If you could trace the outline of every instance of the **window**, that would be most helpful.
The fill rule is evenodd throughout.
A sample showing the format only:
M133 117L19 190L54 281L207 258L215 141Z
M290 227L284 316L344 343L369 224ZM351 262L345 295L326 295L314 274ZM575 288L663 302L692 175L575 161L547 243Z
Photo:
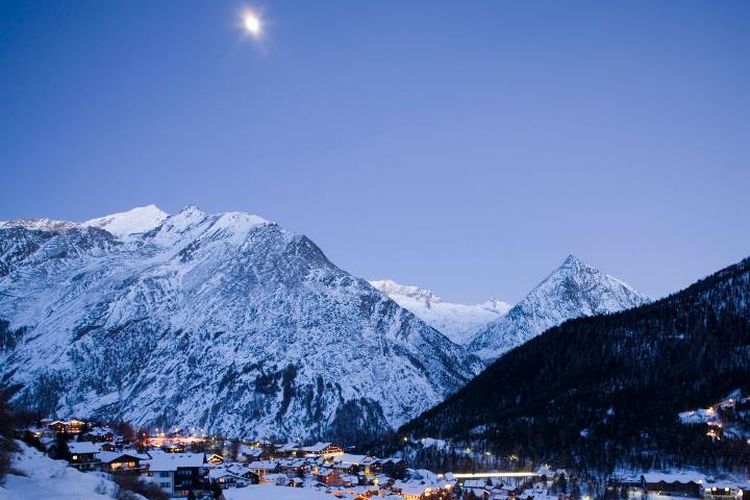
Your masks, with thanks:
M169 489L171 488L171 484L167 482L163 482L159 483L161 488L164 489Z
M159 471L159 476L162 477L169 477L170 475L171 474L167 471L161 471L160 473Z

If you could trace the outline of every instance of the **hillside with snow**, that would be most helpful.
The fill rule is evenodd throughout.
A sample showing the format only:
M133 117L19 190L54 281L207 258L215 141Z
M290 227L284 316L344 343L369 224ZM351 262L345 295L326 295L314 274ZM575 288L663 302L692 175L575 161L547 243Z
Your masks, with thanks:
M492 361L508 351L524 343L552 327L559 325L567 320L580 317L612 313L646 304L652 300L618 279L605 274L570 255L562 264L504 316L491 323L478 332L468 347L469 351L487 361Z
M192 206L170 216L152 206L78 223L54 221L19 221L0 224L0 374L14 404L50 415L125 419L138 425L199 427L208 431L251 438L306 440L325 438L356 442L393 428L443 400L481 370L481 362L367 283L337 268L312 241L257 216L238 212L207 214Z
M464 304L448 302L429 290L413 286L399 284L391 280L371 280L370 284L391 298L402 307L412 312L418 317L445 335L454 342L458 344L466 344L470 342L478 330L507 313L512 306L495 298L478 304Z
M104 500L116 498L118 487L106 474L81 472L69 466L67 462L62 460L54 460L37 450L17 440L18 452L13 454L11 466L11 473L6 476L4 484L0 485L0 500L66 500L71 499ZM134 498L145 498L134 494Z

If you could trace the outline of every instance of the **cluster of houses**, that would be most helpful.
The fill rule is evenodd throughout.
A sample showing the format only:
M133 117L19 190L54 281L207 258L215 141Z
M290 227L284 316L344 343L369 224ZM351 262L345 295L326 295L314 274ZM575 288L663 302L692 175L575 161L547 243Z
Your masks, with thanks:
M535 473L523 473L524 479L480 477L476 474L437 475L429 471L409 469L401 458L385 458L347 453L341 445L325 442L311 445L235 442L232 450L211 445L212 437L181 436L177 434L144 436L132 443L112 428L76 420L62 421L47 421L25 431L34 436L45 450L51 452L60 444L61 436L68 438L66 456L71 466L85 472L103 472L111 475L130 474L156 485L172 498L187 497L192 493L210 495L220 490L258 485L270 485L294 488L314 488L347 500L385 499L390 500L493 500L558 498L557 484L566 471L539 470ZM682 471L674 473L621 474L611 477L605 495L610 498L628 498L669 497L727 499L750 498L750 489L737 482L716 480L696 472Z
M693 471L680 471L676 472L649 472L641 474L625 474L613 476L610 480L607 489L607 498L643 498L666 497L717 499L736 500L742 498L750 498L750 485L730 479L721 480Z
M194 438L158 435L131 443L110 427L73 420L68 421L42 421L39 426L25 430L38 439L43 448L51 453L59 445L61 434L67 438L67 458L71 466L85 472L93 471L113 474L130 474L157 485L171 497L179 498L202 492L214 492L218 489L239 488L254 485L267 485L316 488L347 499L365 499L374 496L403 500L456 499L452 492L455 482L440 480L434 474L409 470L401 458L384 458L346 453L342 446L332 443L317 443L311 447L294 444L242 443L233 451L225 450L221 453L207 453L205 445L212 438L204 438L201 443ZM199 453L195 448L203 448Z

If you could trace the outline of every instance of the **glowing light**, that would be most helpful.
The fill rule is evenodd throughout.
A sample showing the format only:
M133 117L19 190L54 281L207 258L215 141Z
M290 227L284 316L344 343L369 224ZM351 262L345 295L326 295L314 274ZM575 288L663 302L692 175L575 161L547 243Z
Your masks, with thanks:
M258 13L248 9L243 12L242 16L242 20L243 26L246 32L256 39L261 37L263 33L263 26L262 21Z

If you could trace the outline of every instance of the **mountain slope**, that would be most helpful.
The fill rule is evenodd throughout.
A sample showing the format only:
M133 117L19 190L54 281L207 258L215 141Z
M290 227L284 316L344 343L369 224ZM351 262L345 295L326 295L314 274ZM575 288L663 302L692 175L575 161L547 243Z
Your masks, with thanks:
M335 267L312 241L256 216L242 213L205 214L193 206L162 219L157 208L146 209L82 223L43 229L14 225L0 229L0 374L15 404L48 414L121 418L145 425L192 425L214 432L253 437L295 439L334 438L350 442L365 439L404 422L454 392L481 368L480 362L366 283ZM117 235L100 228L115 228Z
M750 259L746 259L660 301L616 314L569 320L504 355L452 397L403 427L401 431L418 436L444 437L467 442L479 442L499 453L510 452L531 457L585 462L590 465L611 467L618 461L630 461L630 465L653 467L669 458L677 463L691 462L716 466L718 456L727 467L735 460L746 460L748 450L744 441L734 444L728 440L714 442L706 434L705 426L686 426L678 422L679 412L712 404L738 389L746 395L750 389Z
M414 286L402 285L390 280L371 280L370 284L387 295L402 307L412 312L425 322L445 335L454 342L458 344L465 344L472 340L476 331L505 314L511 308L507 303L494 299L478 304L470 305L447 302L431 291Z
M642 305L650 301L648 297L638 292L619 280L603 273L570 255L560 266L505 315L478 332L468 347L469 351L487 361L494 360L511 349L526 342L540 333L569 319L585 316L611 313Z

